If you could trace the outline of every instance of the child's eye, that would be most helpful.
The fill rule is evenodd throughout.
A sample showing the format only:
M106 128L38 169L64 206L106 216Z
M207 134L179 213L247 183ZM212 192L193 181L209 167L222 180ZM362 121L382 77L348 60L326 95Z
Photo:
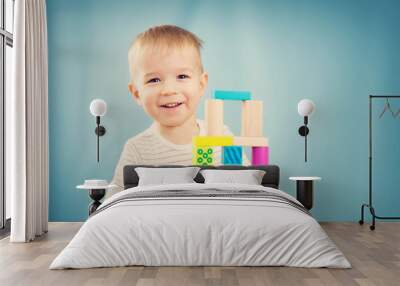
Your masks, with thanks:
M184 79L189 78L189 76L185 74L180 74L180 76L179 74L177 78L180 79Z
M160 79L158 78L153 78L149 79L146 83L155 83L160 81Z

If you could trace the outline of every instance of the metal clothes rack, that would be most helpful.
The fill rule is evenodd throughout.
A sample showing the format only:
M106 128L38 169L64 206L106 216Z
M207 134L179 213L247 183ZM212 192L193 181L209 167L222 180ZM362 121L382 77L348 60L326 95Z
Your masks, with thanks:
M370 225L370 230L375 230L375 219L388 220L393 220L400 219L400 217L392 217L378 216L375 211L375 208L373 207L372 194L372 138L372 107L373 99L386 99L395 98L400 99L400 95L370 95L369 98L369 200L368 204L364 203L361 207L361 218L359 222L360 225L364 224L364 209L365 207L369 208L370 212L372 216L372 225Z

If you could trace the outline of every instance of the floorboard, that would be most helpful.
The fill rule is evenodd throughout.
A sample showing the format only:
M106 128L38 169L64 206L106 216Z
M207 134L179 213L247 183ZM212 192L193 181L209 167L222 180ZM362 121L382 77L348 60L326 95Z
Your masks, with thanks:
M148 286L178 286L182 285L205 286L225 285L230 286L299 285L309 286L326 285L340 285L383 286L400 285L400 223L379 222L375 231L370 231L367 225L361 226L355 223L320 223L330 237L343 252L352 264L353 269L314 269L283 267L126 267L77 270L48 270L49 265L56 256L67 244L79 229L82 223L50 223L48 233L31 243L9 243L9 238L0 239L0 285L4 286L31 285L65 285L69 286L78 285L125 285Z

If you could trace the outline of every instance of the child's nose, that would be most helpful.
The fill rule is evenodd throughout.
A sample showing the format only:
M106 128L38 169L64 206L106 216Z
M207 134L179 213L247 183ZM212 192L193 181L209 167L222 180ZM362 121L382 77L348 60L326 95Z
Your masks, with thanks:
M171 81L165 81L162 87L161 94L164 95L172 95L177 93L176 87L174 83Z

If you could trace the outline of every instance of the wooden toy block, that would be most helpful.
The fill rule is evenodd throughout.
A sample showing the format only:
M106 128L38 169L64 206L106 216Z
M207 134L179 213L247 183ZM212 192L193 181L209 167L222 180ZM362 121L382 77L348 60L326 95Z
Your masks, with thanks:
M264 165L268 165L269 163L269 147L265 147L263 146L261 147L252 147L252 164L253 166Z
M258 146L268 146L268 138L264 137L233 137L233 145L244 146L251 146L249 147Z
M217 146L229 146L233 145L233 137L231 136L196 136L194 137L193 138L193 145L196 147Z
M242 147L240 146L226 146L224 147L223 148L223 152L222 156L223 158L222 160L224 165L230 165L228 164L238 165L242 165Z
M192 161L193 165L213 165L214 161L214 155L213 148L212 148L208 146L206 147L194 147L193 150L193 154Z
M223 119L223 101L221 100L206 100L205 103L205 123L206 135L213 136L223 135L223 128L224 124Z
M250 100L248 101L243 101L242 106L242 119L241 132L241 136L246 137L262 137L262 122L263 118L262 114L263 110L263 102L256 100Z
M251 93L247 91L237 91L219 90L215 90L213 93L213 97L214 99L227 100L237 100L242 101L251 100Z

